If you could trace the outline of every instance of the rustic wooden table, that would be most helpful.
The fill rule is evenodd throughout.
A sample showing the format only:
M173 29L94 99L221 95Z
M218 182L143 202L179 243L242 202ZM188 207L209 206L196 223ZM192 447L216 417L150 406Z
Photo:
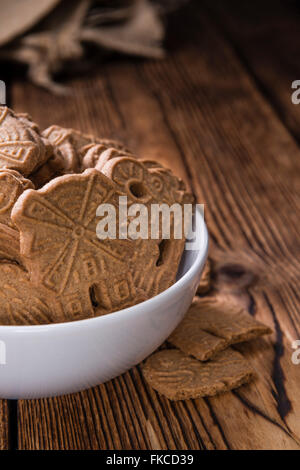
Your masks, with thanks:
M291 103L291 82L300 78L299 46L300 42L300 11L294 2L249 2L208 0L192 4L171 20L170 35L171 49L165 61L123 60L106 63L88 75L71 80L74 93L72 97L55 97L29 84L13 80L9 83L10 103L17 111L28 111L42 127L55 123L122 140L139 155L159 160L185 179L200 202L206 203L206 216L211 238L210 254L215 261L213 294L228 296L241 303L257 318L269 325L274 333L270 338L258 340L239 347L257 371L258 378L253 384L215 398L192 400L175 403L159 396L146 385L138 367L104 385L73 395L49 399L0 403L0 448L38 449L300 449L300 366L292 364L292 341L300 338L300 246L299 231L300 197L300 107ZM255 278L251 287L245 287L245 279Z

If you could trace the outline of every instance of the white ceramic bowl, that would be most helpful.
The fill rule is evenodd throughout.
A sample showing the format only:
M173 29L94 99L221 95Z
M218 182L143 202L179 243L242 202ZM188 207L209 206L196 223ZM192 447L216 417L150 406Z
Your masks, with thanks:
M155 297L137 305L108 315L85 320L66 323L34 326L0 326L0 379L0 398L15 399L46 397L80 391L104 382L124 372L144 359L163 343L184 316L195 294L207 256L208 244L208 235L201 213L196 211L196 229L202 241L196 251L185 250L183 256L176 283L168 289Z

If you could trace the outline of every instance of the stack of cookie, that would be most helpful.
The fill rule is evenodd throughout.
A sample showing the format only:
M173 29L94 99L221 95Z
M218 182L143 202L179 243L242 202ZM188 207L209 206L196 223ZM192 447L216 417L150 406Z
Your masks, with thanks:
M143 367L143 373L150 386L171 400L180 400L214 395L234 389L251 381L254 377L254 372L245 358L231 346L242 342L249 341L272 332L269 328L252 317L245 311L235 304L213 297L201 298L195 298L193 303L182 322L168 339L169 344L177 349L164 349L155 353L149 357ZM205 276L207 281L208 267Z
M97 221L96 212L101 203L113 205L118 221L120 196L126 196L128 208L137 203L150 207L153 203L182 204L192 201L192 197L186 190L182 181L156 162L138 160L122 145L112 141L98 138L54 125L42 132L28 115L18 114L5 107L0 107L0 277L3 287L0 299L0 324L37 324L78 320L105 314L128 307L156 295L174 283L185 242L184 238L163 240L161 235L156 239L109 239L99 239L96 233Z

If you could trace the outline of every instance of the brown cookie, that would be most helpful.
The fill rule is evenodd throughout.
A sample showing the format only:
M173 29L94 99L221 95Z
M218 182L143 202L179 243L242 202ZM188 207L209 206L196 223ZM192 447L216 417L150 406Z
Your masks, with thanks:
M0 168L5 168L19 171L22 175L27 176L46 161L50 157L51 151L51 146L45 139L40 136L37 126L31 121L27 115L18 115L8 108L4 106L0 106Z
M131 155L124 150L122 150L112 147L108 148L102 144L97 144L95 145L91 145L87 150L82 160L82 169L93 168L97 169L97 170L101 171L105 164L110 160L117 157L126 156Z
M156 353L148 358L143 368L143 373L150 386L171 400L181 400L209 396L213 396L236 388L248 382L253 378L254 374L241 354L229 348L219 354L211 361L202 363L186 355L178 350L163 350Z
M13 261L21 265L23 264L23 260L20 253L20 240L18 231L11 228L4 224L0 223L0 261L6 260Z
M206 361L212 358L221 351L225 350L228 346L228 341L224 339L209 333L197 327L194 322L191 321L191 323L188 318L184 320L168 339L169 342L187 354L193 356L197 359L202 361Z
M82 137L83 135L86 141L87 139L89 142L81 147L80 151L82 155L91 147L95 145L101 145L108 149L112 148L113 149L120 151L121 154L130 154L130 150L123 144L120 142L116 140L104 138L101 138L90 135L83 134L79 133Z
M146 298L142 290L134 286L132 273L137 259L139 244L131 240L98 240L96 233L97 220L96 211L100 204L109 203L116 207L118 221L118 199L119 193L114 183L96 170L91 169L77 175L66 175L55 179L38 191L28 190L18 200L13 209L12 219L20 231L20 245L25 264L30 274L30 278L34 285L43 287L56 295L61 308L61 314L56 308L56 316L61 315L62 321L82 318L112 312L138 303ZM149 256L155 256L152 249L149 244Z
M153 169L167 171L171 171L168 169L163 168L160 163L154 160L141 160L144 166L148 169Z
M163 165L156 161L152 160L141 160L141 161L146 168L152 173L156 173L160 174L161 173L165 174L165 178L167 178L166 174L167 175L169 176L169 184L173 185L174 181L174 176L171 169L163 167ZM179 177L175 176L176 181L175 184L178 190L182 191L186 194L184 196L185 198L184 203L194 203L194 198L191 194L187 192L186 186L183 180Z
M32 134L33 138L39 142L40 138L45 148L45 153L44 158L40 158L37 167L41 166L41 165L49 159L53 153L53 148L51 144L48 139L42 136L40 130L39 126L32 120L31 116L27 113L19 113L15 114L19 121L23 123L26 127L31 129L33 131ZM38 135L38 140L37 138Z
M136 267L133 272L133 278L135 286L144 292L147 298L151 298L157 295L173 285L176 280L176 277L182 254L182 250L178 247L178 243L175 244L172 240L162 240L161 242L153 246L153 256L147 256L149 249L148 243L141 241L140 250L136 263Z
M209 291L211 287L211 263L210 259L207 259L201 278L198 288L196 293L199 295L203 295L209 292Z
M225 304L214 299L208 299L204 298L195 300L183 320L168 339L169 342L180 349L187 354L191 355L200 360L205 361L215 356L215 354L233 344L254 339L265 334L271 333L271 330L266 326L252 318L249 314L239 307L231 304Z
M105 148L114 147L114 148L123 149L122 145L115 141L107 139L101 139L91 135L85 134L70 128L64 128L54 125L44 130L42 134L50 141L54 148L59 150L62 158L64 173L77 173L81 171L83 157L89 149L90 146L97 144L101 145ZM83 169L88 168L86 165Z
M102 172L114 181L122 191L126 193L136 201L144 204L149 203L157 203L161 204L165 203L171 205L177 202L182 204L184 197L184 192L181 188L181 180L171 173L167 171L156 171L156 169L147 168L142 162L137 160L131 156L127 156L110 159L102 168Z
M56 321L52 313L53 309L49 300L49 294L41 289L34 287L29 281L28 276L25 271L15 264L6 263L0 262L0 280L1 284L0 299L0 325L23 325L46 324Z
M73 129L66 129L55 125L50 127L43 131L42 135L50 141L54 148L54 154L58 148L59 152L56 156L57 159L62 159L62 165L66 173L70 172L79 172L80 166L79 155L74 140L73 136L74 132Z
M40 189L52 179L59 176L63 175L65 172L65 166L64 159L59 149L55 149L52 155L46 163L45 163L36 171L29 176L34 185L36 189Z
M14 170L7 169L3 170L0 170L0 223L12 227L13 225L11 221L11 212L14 205L19 196L27 189L33 189L34 186L30 180L24 178L21 174Z
M162 173L172 175L172 173L171 169L167 168L166 168L161 164L158 162L154 160L140 160L143 165L152 173ZM184 184L180 178L177 178L176 184L179 188L182 184L182 189L185 190L186 188Z
M152 209L152 204L166 204L170 206L176 203L181 206L185 201L186 192L181 189L181 181L168 171L158 171L151 169L147 169L142 162L135 159L134 157L127 156L125 157L116 157L106 162L101 171L115 182L121 190L135 203L140 203L147 206L149 216ZM185 242L183 234L181 232L181 239L175 239L174 234L175 217L171 218L170 235L169 239L162 237L161 230L156 241L158 249L158 257L155 259L150 259L144 256L143 251L147 249L147 245L141 243L140 257L134 275L134 279L135 285L142 289L150 297L156 295L171 286L175 281ZM149 237L151 233L150 216L149 217Z

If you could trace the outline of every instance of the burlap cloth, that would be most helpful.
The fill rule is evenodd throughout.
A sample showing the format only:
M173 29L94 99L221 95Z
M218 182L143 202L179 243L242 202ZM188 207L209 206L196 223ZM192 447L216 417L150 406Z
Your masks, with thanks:
M92 44L102 51L116 51L122 53L154 58L161 58L165 55L162 45L165 33L162 16L171 9L176 8L186 0L83 0L2 0L0 7L0 60L21 62L28 65L28 78L37 85L42 86L56 93L65 93L68 89L53 80L53 76L62 70L67 63L84 63L88 44Z

